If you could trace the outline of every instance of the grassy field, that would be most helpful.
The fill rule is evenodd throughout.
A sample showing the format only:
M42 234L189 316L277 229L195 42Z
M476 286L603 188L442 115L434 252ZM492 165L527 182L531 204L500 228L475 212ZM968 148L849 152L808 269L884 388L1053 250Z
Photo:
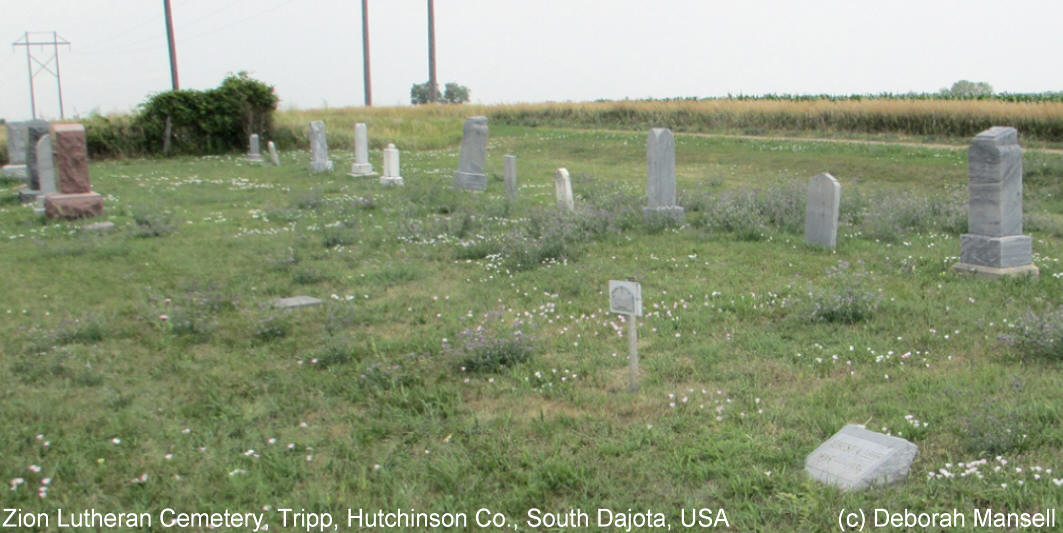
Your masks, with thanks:
M250 165L237 156L95 162L91 166L94 189L106 196L106 218L118 225L114 233L86 234L77 223L42 222L17 201L17 184L8 182L0 204L0 268L5 272L0 371L0 470L9 482L1 507L46 515L55 531L58 511L148 512L159 531L164 511L261 513L272 531L302 530L283 509L328 514L344 531L349 509L468 514L468 530L537 529L527 512L585 510L593 522L583 530L625 531L623 525L595 526L598 509L661 513L675 531L698 509L722 510L736 531L834 531L841 509L968 513L977 508L1031 513L1063 503L1063 381L1059 347L1036 345L1063 328L1056 306L1063 295L1063 156L1027 152L1026 215L1041 278L986 281L952 274L965 225L966 153L947 149L677 136L678 185L688 221L679 227L644 222L645 134L491 125L488 191L475 194L452 191L462 116L447 108L434 115L368 113L372 163L380 171L380 147L394 141L402 151L403 188L381 189L375 179L345 177L354 153L333 149L336 172L311 176L306 151L284 150L280 168ZM802 469L805 456L848 422L901 436L920 446L906 483L845 494L809 480ZM842 227L836 252L809 248L800 236L807 179L828 170L843 183ZM625 322L608 312L607 281L631 277L641 282L646 312L639 325L642 391L628 393ZM578 213L562 216L554 206L552 176L558 166L571 171ZM503 153L518 155L519 201L506 202L500 180ZM286 311L271 308L271 299L295 295L322 297L323 306ZM502 514L505 527L478 527L474 521L479 509ZM304 124L311 114L289 113L282 119Z

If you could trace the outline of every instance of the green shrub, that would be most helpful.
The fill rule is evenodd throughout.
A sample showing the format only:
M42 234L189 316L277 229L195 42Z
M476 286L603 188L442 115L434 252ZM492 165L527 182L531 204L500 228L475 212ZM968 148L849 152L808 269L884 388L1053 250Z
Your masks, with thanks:
M501 311L486 314L482 323L474 327L464 329L453 344L444 342L444 352L453 359L462 372L493 372L525 361L531 358L535 351L534 338L526 333L527 324L518 318L508 322Z
M881 295L869 286L871 280L870 276L862 267L853 269L849 262L839 261L838 265L828 270L829 288L811 288L810 295L812 306L811 316L813 320L836 323L855 323L869 319L875 312L881 300Z

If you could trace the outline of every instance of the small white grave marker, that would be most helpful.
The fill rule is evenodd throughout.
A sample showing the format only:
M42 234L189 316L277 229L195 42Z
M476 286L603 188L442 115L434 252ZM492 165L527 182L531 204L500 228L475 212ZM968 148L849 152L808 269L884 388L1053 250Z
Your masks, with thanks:
M628 323L630 387L631 392L637 392L639 388L639 361L637 349L637 317L642 316L642 308L641 287L638 282L609 280L610 312L626 315Z

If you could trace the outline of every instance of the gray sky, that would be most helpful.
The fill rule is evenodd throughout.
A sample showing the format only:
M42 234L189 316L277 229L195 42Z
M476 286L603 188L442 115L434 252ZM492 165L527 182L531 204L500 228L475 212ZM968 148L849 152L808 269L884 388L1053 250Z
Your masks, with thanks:
M773 93L862 93L935 91L960 79L989 82L997 92L1063 91L1063 71L1056 67L1063 47L1063 2L1056 0L893 0L889 2L851 0L435 0L439 83L454 81L469 87L474 104ZM227 73L244 70L275 87L283 109L362 105L363 101L360 0L172 0L181 88L207 89L217 86ZM162 0L0 0L0 42L10 45L28 31L55 31L73 44L59 50L66 115L129 111L150 94L171 88ZM408 104L410 85L428 80L426 0L369 0L373 101L376 106ZM0 49L0 118L23 119L30 115L25 47ZM35 78L39 115L59 117L54 78L44 73Z

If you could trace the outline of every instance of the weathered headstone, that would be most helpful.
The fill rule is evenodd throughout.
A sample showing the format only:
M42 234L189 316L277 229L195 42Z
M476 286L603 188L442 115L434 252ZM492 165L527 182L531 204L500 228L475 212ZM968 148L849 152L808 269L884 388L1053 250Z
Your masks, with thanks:
M271 161L274 166L280 166L280 162L278 153L276 147L275 143L272 141L267 141L267 147Z
M7 144L7 150L9 162L0 169L0 175L5 178L25 180L29 177L26 162L27 125L26 122L6 122Z
M570 213L574 211L574 198L569 173L566 168L558 168L555 174L555 194L557 202L559 208Z
M830 248L836 248L841 188L839 182L828 173L821 173L810 180L807 198L804 237L808 244Z
M32 120L25 123L27 128L26 143L24 150L27 169L27 185L19 191L19 195L21 203L28 203L34 201L40 194L39 172L36 155L37 141L43 136L47 135L49 131L49 122L42 120Z
M40 194L37 199L38 204L34 211L38 214L44 214L45 210L44 206L45 198L48 194L56 193L58 191L56 174L52 150L51 135L44 135L38 140L36 150L36 157L38 165L38 171L40 187Z
M356 177L373 175L374 173L372 165L369 161L368 148L368 140L367 125L364 123L357 123L354 127L354 142L355 160L352 164L350 175Z
M684 209L677 205L676 170L675 157L675 141L672 132L666 128L652 128L647 138L648 196L648 206L643 209L644 219L663 218L681 223L684 216Z
M313 172L324 172L333 170L333 162L329 159L325 128L325 123L322 121L312 121L309 125L309 135L311 156L310 169Z
M286 309L320 305L323 300L308 296L293 296L295 297L282 298L273 300L272 303L273 307Z
M504 186L506 197L511 201L516 201L518 189L517 182L516 156L512 155L504 155L503 159L504 163Z
M637 392L639 388L639 358L637 348L637 318L642 315L641 285L637 282L609 280L610 312L625 315L628 322L629 360L629 389L633 392Z
M485 172L486 154L486 146L488 134L487 118L483 116L469 117L464 123L463 134L459 157L459 169L454 175L454 186L461 189L472 190L485 190L487 182L487 177Z
M968 151L969 175L968 233L961 236L961 261L953 266L955 270L990 277L1010 275L1038 276L1039 270L1032 262L1032 238L1022 234L1022 150L1018 143L1018 133L1013 127L994 127L977 134Z
M249 141L249 151L245 158L250 162L262 162L263 159L261 154L259 134L251 134Z
M101 195L92 191L88 165L87 146L84 127L80 124L58 124L51 127L51 131L58 192L45 196L45 215L49 218L75 219L97 216L103 212L103 201Z
M399 151L394 144L390 144L383 151L383 173L379 180L381 184L387 186L400 186L404 184L404 181L400 174L400 156Z
M870 431L860 425L847 425L808 455L805 462L805 469L812 478L824 483L833 485L845 491L864 489L873 485L886 485L899 481L906 476L918 450L916 445L904 439Z

